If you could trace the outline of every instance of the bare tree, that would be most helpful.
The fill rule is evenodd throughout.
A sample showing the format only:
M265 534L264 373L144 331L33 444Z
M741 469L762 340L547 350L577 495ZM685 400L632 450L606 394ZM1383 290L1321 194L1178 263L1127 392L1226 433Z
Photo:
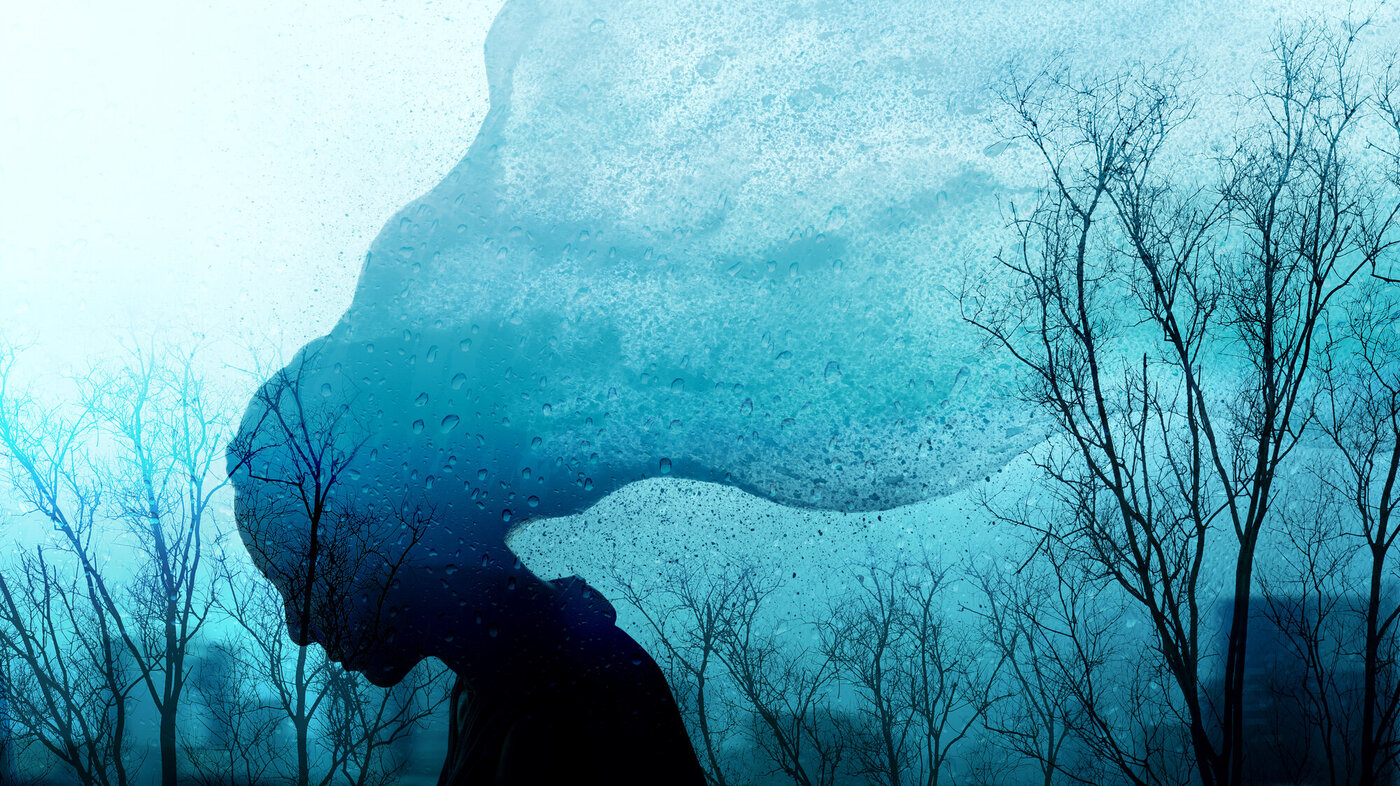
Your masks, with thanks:
M1268 737L1271 760L1257 767L1260 774L1299 783L1357 783L1360 773L1357 741L1361 732L1361 681L1353 679L1360 664L1355 646L1363 619L1353 588L1357 551L1343 521L1344 508L1331 503L1324 486L1317 494L1308 494L1306 474L1300 487L1282 497L1277 508L1281 544L1261 573L1255 624L1261 649L1254 657L1266 670L1265 684L1273 713L1252 723L1256 738Z
M935 784L951 767L951 752L971 734L994 699L991 693L998 657L988 660L978 652L971 627L958 624L946 609L950 572L931 560L914 565L868 565L858 576L859 589L823 609L822 617L789 627L768 612L782 583L750 566L728 563L711 570L702 560L664 565L654 580L613 570L623 598L638 609L669 664L674 693L685 699L694 743L701 751L711 783L733 783L744 773L731 752L741 727L772 769L799 784L832 784L855 774L880 783L914 781ZM816 647L800 646L803 635L814 635ZM735 713L750 719L744 727L731 721Z
M449 670L424 662L397 685L384 689L373 686L362 676L351 672L331 669L324 674L331 699L326 712L321 739L340 781L351 786L385 786L397 782L408 762L401 749L414 733L447 703L451 683Z
M762 577L754 565L728 560L717 566L701 559L666 564L653 578L612 567L609 577L620 589L621 598L639 611L662 655L662 662L710 783L718 785L748 781L752 776L736 750L744 743L751 745L760 760L752 764L768 774L780 773L801 786L820 786L839 782L847 750L849 722L831 704L834 671L830 660L816 648L786 645L797 633L780 627L769 611L773 595L782 588L779 579Z
M1396 628L1400 605L1384 585L1395 570L1395 545L1400 529L1396 516L1400 503L1400 369L1396 365L1400 344L1395 331L1400 300L1393 283L1376 281L1361 289L1345 324L1338 327L1329 345L1318 409L1320 426L1335 450L1338 460L1324 464L1321 481L1343 512L1341 531L1359 540L1366 592L1362 607L1364 618L1363 674L1361 690L1360 767L1358 783L1374 784L1395 767L1400 750L1396 716L1400 713L1400 684L1386 674L1395 670ZM1315 568L1320 547L1300 549L1308 568ZM1335 567L1323 572L1324 578L1342 570Z
M949 568L926 556L921 561L908 567L897 583L906 612L903 618L908 649L908 697L919 728L920 764L926 786L936 786L954 748L960 746L974 726L982 724L990 708L1006 697L995 692L998 675L1006 659L996 652L984 657L970 625L949 615L949 586L953 583Z
M927 557L914 565L873 559L856 573L857 587L848 597L840 597L823 626L825 651L836 667L838 678L855 689L858 698L851 750L861 772L882 785L918 782L935 786L948 770L951 752L967 738L998 698L991 692L1001 660L994 653L989 663L975 643L973 627L957 620L947 611L949 586L953 583L950 569Z
M187 734L182 740L182 748L191 766L191 780L200 786L227 786L233 783L255 785L285 775L289 770L288 756L279 739L278 730L284 718L264 695L265 686L260 672L248 667L250 662L249 643L240 637L232 636L212 646L194 669L192 680L192 703L197 709L195 716L204 732L202 740Z
M109 754L87 766L70 753L60 757L77 770L105 782L98 770L110 770L120 784L129 776L123 745L130 689L140 685L158 713L161 782L174 785L178 773L177 720L187 673L187 654L208 613L210 584L201 572L211 502L225 482L213 469L228 433L229 419L204 389L192 353L131 349L123 365L100 367L80 382L81 406L67 418L60 407L46 408L14 386L14 352L7 350L0 368L0 438L12 487L34 511L51 522L56 540L53 549L81 578L79 585L67 582L41 549L22 570L31 602L43 609L39 617L25 617L8 585L0 579L10 630L9 649L26 664L31 682L47 695L45 714L59 710L67 673L52 650L64 646L59 626L68 624L95 644L71 652L87 652L100 673L107 674ZM136 551L135 570L124 574L106 559L122 541L118 521L131 537L123 545ZM107 448L101 438L114 438Z
M962 756L963 766L958 769L962 771L952 773L951 782L956 786L1013 786L1021 782L1015 779L1018 767L1015 761L1007 758L1002 749L979 740L973 751Z
M191 355L134 350L122 367L100 367L81 382L81 406L67 419L60 408L45 409L12 386L13 353L0 366L0 440L12 484L24 500L53 524L52 543L21 557L16 581L0 574L0 645L15 677L7 680L8 696L24 720L24 739L43 747L86 782L126 784L135 763L126 743L134 690L143 694L158 715L161 780L173 783L183 751L199 779L211 782L281 776L287 760L275 749L270 718L292 721L297 755L291 776L309 784L315 721L329 725L332 761L320 781L371 782L382 775L386 754L443 701L427 699L439 682L421 679L382 697L335 674L319 651L290 643L283 629L284 605L270 586L209 555L211 503L228 481L212 469L224 452L230 429L227 413L202 385ZM292 456L309 460L277 486L295 491L255 514L278 515L287 507L311 514L311 543L320 550L307 576L291 582L304 641L309 618L343 619L353 600L384 592L426 530L426 516L397 511L398 521L377 529L324 502L348 459L334 452L343 432L334 413L326 421L307 422L321 414L297 409L295 421L285 410L272 410L278 435L293 443ZM242 643L224 642L227 668L198 691L199 721L216 739L211 747L182 738L181 716L198 636L216 606L248 634ZM306 549L305 532L271 525L259 545ZM236 472L253 454L233 451L231 467ZM134 557L123 564L109 559L122 552Z
M58 554L66 564L61 568L40 550L22 571L30 601L44 611L38 618L23 612L11 586L0 577L10 635L4 642L28 669L29 682L45 694L45 715L60 710L68 674L55 659L65 634L95 642L85 650L107 683L110 723L81 730L85 735L101 727L110 737L104 757L84 765L71 753L59 757L85 777L126 782L129 770L124 746L130 688L141 686L160 716L160 767L162 783L173 784L177 777L177 718L186 677L188 649L203 624L210 602L201 568L211 501L226 482L212 470L227 435L229 420L204 391L191 353L131 349L122 365L100 367L80 382L80 405L68 416L64 407L42 405L18 386L14 376L15 352L7 348L0 359L0 440L11 489L38 515L50 521L54 532L49 555ZM110 554L127 549L136 551L135 571L126 571L110 563ZM81 577L76 585L61 577L67 569Z
M203 744L191 746L192 760L204 781L219 782L220 773L234 772L250 784L264 780L292 781L301 777L319 786L342 782L354 786L374 786L395 782L407 763L399 748L447 703L449 682L447 669L423 663L394 688L381 689L330 661L316 645L297 645L287 634L283 598L275 587L231 558L217 609L241 632L219 645L219 664L197 693L207 734ZM290 756L277 729L291 726ZM229 761L239 765L233 770L226 769Z
M732 620L719 653L740 696L743 709L750 715L753 740L778 770L787 775L797 786L821 786L836 783L848 745L845 719L837 715L828 702L835 669L829 656L803 648L783 648L764 613L769 600L782 584L775 579L763 578L750 568L739 573Z
M914 687L919 676L904 647L908 612L903 603L902 568L873 562L855 575L859 589L852 596L833 605L831 618L823 623L823 648L842 680L851 684L859 694L852 752L858 765L858 772L871 778L873 782L895 786L906 780L913 766L911 746L916 720L914 703L904 693L905 686Z
M71 573L52 566L43 548L22 556L18 572L0 572L0 597L4 604L0 642L5 648L7 698L20 747L33 742L70 768L82 783L126 783L125 739L127 680L118 670L119 660L99 601L85 591L94 585L90 572L66 582ZM15 380L16 351L9 346L0 348L0 448L4 451L6 478L24 503L82 545L90 538L101 494L79 477L80 453L92 427L87 417L70 417L55 407L43 407ZM93 631L99 634L101 656L90 664L80 661L68 669L70 656L90 651L87 646L69 646ZM76 618L65 619L63 611L73 607Z
M1016 250L997 258L1011 285L1003 295L975 282L962 296L964 315L1027 371L1021 394L1053 423L1058 437L1035 461L1069 515L1040 521L1041 539L1090 560L1140 607L1178 694L1202 784L1238 784L1245 776L1245 653L1257 547L1274 502L1276 477L1311 419L1308 403L1318 349L1316 338L1334 298L1387 249L1396 214L1378 194L1375 172L1348 154L1361 144L1360 116L1367 103L1353 57L1356 27L1335 38L1313 28L1276 39L1273 70L1243 108L1242 117L1257 119L1222 161L1224 175L1218 189L1201 188L1166 168L1194 162L1176 143L1176 132L1191 116L1192 104L1173 75L1158 76L1142 70L1105 79L1084 79L1057 71L1008 81L1003 94L1017 133L1041 158L1048 176L1048 192L1028 216L1013 212ZM1200 582L1208 551L1226 547L1216 530L1231 533L1230 619L1223 641L1224 678L1218 691L1202 668L1211 662L1213 634L1201 611L1213 598Z
M1014 570L986 564L973 568L973 580L981 590L984 604L975 610L983 619L985 637L1005 660L999 676L1005 682L1004 699L992 707L985 724L1004 748L1035 765L1039 782L1048 784L1058 780L1087 784L1125 781L1140 786L1192 783L1192 764L1179 702L1174 703L1160 656L1131 637L1143 620L1126 603L1114 580L1099 575L1092 562L1058 548L1041 548Z
M727 786L734 781L733 769L724 751L738 729L734 715L735 708L726 691L731 689L720 654L735 626L741 594L741 570L729 564L715 571L696 561L668 563L658 581L650 583L617 567L615 560L609 574L624 600L642 615L656 644L663 650L661 661L696 748L700 751L707 779L714 786Z
M1063 682L1064 672L1056 668L1059 652L1046 652L1054 644L1037 625L1038 621L1048 623L1050 615L1046 609L1059 585L1027 569L1016 575L991 562L970 567L970 578L986 602L975 605L973 612L983 619L982 633L986 641L1005 663L1001 676L1008 696L989 711L984 724L1005 751L1035 764L1042 786L1050 786L1061 771L1068 770L1070 779L1083 783L1067 760L1071 758L1066 749L1073 744L1072 734L1074 690Z
M346 482L368 434L345 407L305 398L304 378L314 355L274 373L254 397L257 422L247 423L229 449L230 461L247 475L248 483L238 488L238 516L244 542L256 565L273 583L230 589L227 611L258 643L253 646L263 678L274 688L276 706L293 728L297 759L291 779L300 786L313 783L313 742L319 740L329 764L317 782L325 786L338 777L354 784L387 782L404 766L393 750L447 700L439 674L418 673L387 693L371 686L360 677L340 673L312 643L331 646L336 660L348 663L378 644L373 637L388 609L387 593L418 557L417 549L432 525L432 511L405 504L388 510L357 507L357 490ZM268 621L285 619L292 637L268 628Z
M279 632L261 646L266 668L263 673L274 682L280 703L295 730L296 756L295 786L311 784L311 723L326 695L312 690L326 664L310 652L311 627L323 599L343 597L343 589L323 569L328 537L333 537L336 512L331 509L331 499L365 441L344 407L335 410L305 399L301 385L308 363L303 359L273 375L257 392L253 404L261 409L260 421L244 428L228 448L230 458L266 491L240 496L239 524L253 560L283 594L281 601L249 595L233 601L232 614L256 638L254 627L267 617L258 606L283 603L297 646L292 647L293 663L291 677L284 673L282 657L287 646Z
M233 680L253 688L258 694L256 701L260 707L269 708L277 726L290 725L292 730L292 756L262 750L266 741L255 725L230 742L235 749L228 754L266 762L265 769L279 780L312 784L315 723L330 700L331 672L337 668L316 646L294 643L287 634L283 600L277 589L245 568L236 568L230 559L230 568L225 574L218 608L224 617L242 631L235 645L224 648L231 660L229 668L236 676ZM218 695L204 695L202 701L221 701ZM323 785L330 783L331 773L315 781Z
M114 438L120 447L115 455L92 465L112 507L111 516L128 527L138 557L125 604L106 603L131 654L142 686L159 716L159 744L161 783L174 786L178 775L178 719L188 675L190 649L208 617L215 584L209 578L205 556L213 499L228 483L221 466L231 429L231 407L217 400L196 371L194 353L134 349L123 366L96 371L88 382L85 409L92 412L104 435Z
M129 692L134 685L125 651L115 645L104 617L93 610L88 584L72 574L67 565L51 563L48 549L40 547L21 555L13 575L0 578L5 605L0 643L5 649L5 694L17 754L36 748L64 765L79 783L121 786L129 782L128 754L126 750Z
M17 783L18 778L16 764L18 753L18 746L14 737L9 706L8 696L12 691L12 677L6 659L0 657L0 784L7 786Z

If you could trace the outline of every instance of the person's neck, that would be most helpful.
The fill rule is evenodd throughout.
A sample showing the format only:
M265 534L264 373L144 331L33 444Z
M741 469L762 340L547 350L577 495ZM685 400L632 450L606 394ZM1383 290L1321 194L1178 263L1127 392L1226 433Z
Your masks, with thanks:
M559 588L512 561L507 566L475 572L458 589L458 610L449 623L454 630L439 640L437 656L464 680L473 692L503 692L513 696L532 690L541 684L540 676L557 668L561 652L569 638L576 621L564 608L565 601Z

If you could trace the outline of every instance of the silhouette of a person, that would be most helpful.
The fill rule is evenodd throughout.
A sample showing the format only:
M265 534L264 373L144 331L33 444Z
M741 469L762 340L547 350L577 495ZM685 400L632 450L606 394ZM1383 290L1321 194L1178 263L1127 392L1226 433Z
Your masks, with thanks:
M563 783L636 784L702 784L705 780L663 673L644 649L616 625L613 607L580 577L545 582L524 567L504 543L504 528L466 525L453 518L452 506L429 512L376 478L375 469L390 465L388 445L367 449L366 433L347 417L348 407L319 406L321 395L305 396L305 388L319 389L315 351L267 381L252 403L229 453L237 521L251 555L284 596L290 633L297 642L323 644L329 657L385 686L397 683L423 658L438 657L458 675L452 694L449 749L440 782L445 786Z
M523 519L573 517L629 483L659 475L725 484L782 504L843 511L883 510L953 492L1040 438L1027 414L997 404L1002 372L977 365L978 338L949 326L956 305L933 297L955 254L939 240L996 216L997 183L923 137L964 133L964 117L952 115L934 27L951 31L938 4L899 0L780 13L767 0L675 4L630 0L505 0L484 47L491 107L467 156L432 189L394 215L371 245L351 304L337 324L265 384L249 407L231 455L240 530L256 561L283 593L293 637L323 643L332 657L383 686L396 683L422 658L439 657L459 674L446 783L702 783L702 774L657 664L615 624L608 604L579 579L546 582L523 567L506 545L506 534Z
M476 669L466 670L454 688L452 703L454 722L441 784L516 783L703 783L703 778L663 675L643 648L613 624L616 615L605 599L581 579L572 577L534 587L541 621L537 631L543 639L527 647L509 664L493 664L484 671L490 679L472 679Z

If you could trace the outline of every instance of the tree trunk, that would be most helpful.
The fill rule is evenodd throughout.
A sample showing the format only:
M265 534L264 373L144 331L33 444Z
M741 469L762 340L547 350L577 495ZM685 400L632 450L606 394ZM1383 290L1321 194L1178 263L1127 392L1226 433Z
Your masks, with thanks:
M1253 538L1246 537L1237 560L1231 624L1227 644L1226 670L1222 701L1223 710L1219 755L1215 760L1214 786L1238 786L1241 782L1244 766L1244 688L1254 549Z
M174 705L166 705L161 714L160 733L161 779L162 786L176 786L177 779L176 714Z
M1359 786L1375 786L1379 779L1377 769L1379 750L1377 730L1379 653L1379 612L1381 601L1381 576L1384 569L1384 550L1373 550L1373 554L1366 611L1366 622L1363 687L1363 703Z
M309 786L310 776L309 747L309 718L306 713L307 701L307 685L306 672L307 646L303 645L298 647L295 682L296 690L296 703L294 725L296 734L297 766L296 786Z

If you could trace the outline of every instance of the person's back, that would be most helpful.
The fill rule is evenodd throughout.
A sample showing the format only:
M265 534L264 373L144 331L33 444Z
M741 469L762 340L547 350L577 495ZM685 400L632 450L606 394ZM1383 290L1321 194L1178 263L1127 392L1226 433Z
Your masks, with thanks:
M538 621L570 632L562 646L546 651L532 651L493 667L486 679L459 676L452 695L450 744L439 786L518 785L559 783L638 784L703 784L705 780L663 674L643 648L616 625L613 607L581 579L572 578L551 582L558 588L557 603L549 605L559 614Z

